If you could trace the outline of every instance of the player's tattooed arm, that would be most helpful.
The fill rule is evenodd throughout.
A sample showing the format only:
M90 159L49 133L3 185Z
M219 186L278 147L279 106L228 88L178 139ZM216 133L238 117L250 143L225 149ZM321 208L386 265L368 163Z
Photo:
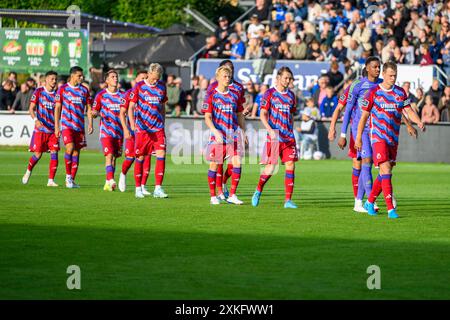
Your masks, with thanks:
M206 112L205 115L205 122L207 126L211 131L214 134L216 142L219 143L223 143L222 135L219 130L215 127L213 122L212 119L212 113L208 112Z
M60 127L61 109L61 102L56 102L55 105L54 115L55 119L55 136L59 138L61 134Z
M425 124L423 123L418 115L415 110L414 110L410 107L406 108L405 109L408 117L412 122L416 123L421 130L424 131L426 130Z
M135 120L134 115L135 103L132 101L130 101L129 104L128 112L128 116L130 124L131 130L134 131L135 131Z
M93 125L93 119L92 108L90 103L89 102L86 106L87 110L88 124L88 134L92 134L94 132Z

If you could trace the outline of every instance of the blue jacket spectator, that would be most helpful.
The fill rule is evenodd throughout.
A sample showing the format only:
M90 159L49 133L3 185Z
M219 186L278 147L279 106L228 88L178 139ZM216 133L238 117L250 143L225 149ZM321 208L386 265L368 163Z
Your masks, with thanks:
M334 91L332 86L328 86L326 90L326 96L322 101L320 105L320 113L322 118L331 118L338 104L338 99L336 95L334 95Z

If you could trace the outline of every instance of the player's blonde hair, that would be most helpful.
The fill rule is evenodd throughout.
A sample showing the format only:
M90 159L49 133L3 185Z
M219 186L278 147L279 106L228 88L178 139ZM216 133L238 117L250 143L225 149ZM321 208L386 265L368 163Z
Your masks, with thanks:
M229 74L230 75L232 75L232 69L227 65L223 65L218 68L217 69L215 75L216 79L217 79L219 75L223 72L225 72Z
M160 75L164 74L163 73L163 69L162 66L158 63L154 63L150 64L148 71L150 73L156 72L157 73Z

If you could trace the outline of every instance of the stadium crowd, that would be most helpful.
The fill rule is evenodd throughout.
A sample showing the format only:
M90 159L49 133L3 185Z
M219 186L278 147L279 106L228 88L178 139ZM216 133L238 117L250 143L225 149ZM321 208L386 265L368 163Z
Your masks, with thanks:
M224 15L218 19L219 26L215 33L207 37L206 45L199 58L244 59L263 59L267 61L290 59L330 62L330 70L303 92L291 86L298 98L297 119L305 118L304 108L313 107L314 120L328 120L337 105L337 98L357 74L355 66L362 66L368 56L378 56L382 62L392 61L403 64L437 65L450 77L450 0L444 2L436 0L421 1L417 0L373 0L327 0L319 2L315 0L256 0L256 7L249 15L250 19L232 26ZM183 90L182 79L170 74L166 75L168 98L166 111L173 116L191 115L200 118L202 104L208 84L215 79L207 79L200 75L192 78L190 90ZM413 93L408 82L402 84L425 123L435 123L441 121L450 121L450 86L443 87L436 78L428 92L419 87ZM24 83L18 84L16 72L10 72L0 89L0 109L13 113L17 110L28 110L29 101L34 89L42 84L43 79L28 78ZM261 97L268 88L266 84L248 82L243 84L246 92L245 113L248 118L258 118ZM92 95L104 88L105 82L89 86ZM339 72L339 62L345 65L345 74ZM121 82L123 89L128 89L131 84ZM64 84L64 80L60 79L58 85Z

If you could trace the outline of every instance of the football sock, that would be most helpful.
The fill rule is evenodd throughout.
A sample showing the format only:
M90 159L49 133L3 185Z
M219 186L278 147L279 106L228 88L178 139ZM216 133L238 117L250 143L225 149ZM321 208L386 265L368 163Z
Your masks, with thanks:
M271 175L266 175L262 174L260 177L257 187L257 191L262 192L265 184L266 184L266 183L271 177Z
M222 189L223 179L223 164L218 164L218 165L216 173L216 180L217 192L219 195L223 193L223 187Z
M379 195L382 191L382 179L380 175L378 175L373 184L371 193L369 197L368 196L368 200L370 203L374 203Z
M295 175L293 170L286 170L285 177L285 200L291 200L294 186L294 183Z
M106 180L109 180L107 181L114 179L114 167L112 165L108 165L107 167L106 165Z
M72 162L71 175L74 181L77 173L79 162L79 156L72 156Z
M372 186L372 181L373 181L371 169L372 169L372 165L370 164L362 164L362 173L361 171L362 180L364 187L366 195L368 196L371 194Z
M210 196L212 197L216 196L216 192L215 188L216 182L216 172L211 170L209 170L208 173L208 180L210 192Z
M66 175L71 175L72 163L72 155L70 154L65 153L64 157L65 161Z
M149 176L151 165L151 156L149 155L144 158L143 168L143 172L142 176L141 185L146 185Z
M353 168L352 175L352 183L353 187L354 197L357 198L358 192L358 183L361 171L360 169Z
M51 153L50 157L49 170L49 179L53 180L56 174L57 169L58 165L58 153Z
M29 160L28 167L26 168L30 171L32 171L35 165L36 165L40 158L39 158L34 155L32 155Z
M122 172L125 176L127 173L134 161L134 158L132 157L125 157L125 159L122 165Z
M142 160L136 159L134 167L135 186L137 187L141 187L142 174L143 168L143 164L144 160Z
M232 175L233 166L232 164L228 164L227 168L228 169L224 171L223 176L223 183L226 184L228 180Z
M381 175L382 183L382 188L387 207L388 211L394 209L392 198L393 189L392 186L391 177L392 179L392 174L387 174L389 175Z
M157 156L156 160L155 171L155 186L161 186L163 181L165 170L165 157L159 158Z
M232 169L232 175L231 177L232 179L230 192L230 196L234 195L238 186L240 180L241 174L241 169L240 167L236 167Z

